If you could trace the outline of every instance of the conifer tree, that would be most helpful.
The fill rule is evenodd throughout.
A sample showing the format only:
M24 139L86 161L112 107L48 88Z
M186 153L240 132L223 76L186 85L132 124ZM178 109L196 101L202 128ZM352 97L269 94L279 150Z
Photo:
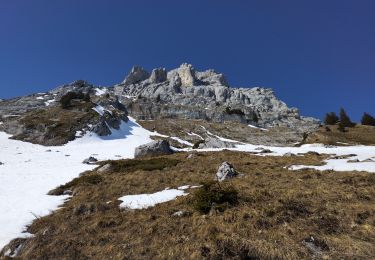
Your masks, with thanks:
M339 120L339 119L335 112L331 112L326 114L325 119L324 121L326 125L335 125Z
M375 126L375 118L369 114L365 112L362 117L361 121L362 125L366 125Z
M343 127L352 127L356 125L350 120L349 116L348 116L343 108L341 108L340 111L340 121L339 125Z

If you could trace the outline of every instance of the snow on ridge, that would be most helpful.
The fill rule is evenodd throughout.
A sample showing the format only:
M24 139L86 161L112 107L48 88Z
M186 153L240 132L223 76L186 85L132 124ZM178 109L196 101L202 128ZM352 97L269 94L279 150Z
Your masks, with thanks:
M185 140L181 139L177 137L170 137L171 139L175 140L180 143L188 146L193 146L193 144Z
M48 147L10 139L8 134L0 131L0 156L2 164L0 168L0 182L2 186L0 190L0 249L16 237L24 237L30 235L23 232L26 225L30 224L37 216L44 216L57 209L69 196L47 196L48 191L75 178L82 172L94 169L96 165L83 164L82 161L93 154L99 160L127 158L134 158L135 147L152 141L151 136L158 134L148 131L135 122L133 118L129 117L130 121L122 123L119 130L111 129L113 135L101 137L94 133L87 133L81 137L62 146L56 146Z
M203 126L201 126L207 133L207 134L217 138L218 139L225 142L236 143L240 143L240 142L235 140L224 138L214 134L209 131Z
M262 131L270 131L268 129L264 128L263 128L249 124L248 126L252 128L258 129Z
M100 96L106 94L108 90L104 88L95 88L96 95L95 93L96 96Z

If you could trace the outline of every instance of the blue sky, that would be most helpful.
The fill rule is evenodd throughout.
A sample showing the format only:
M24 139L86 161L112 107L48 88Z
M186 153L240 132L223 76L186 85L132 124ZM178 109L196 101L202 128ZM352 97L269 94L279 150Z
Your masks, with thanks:
M46 90L77 79L84 79L99 85L111 85L121 81L135 63L149 69L156 67L173 68L184 62L192 63L199 70L212 68L225 74L231 86L251 87L262 86L273 88L278 96L288 104L299 108L302 114L322 118L327 111L338 111L341 106L357 121L364 111L375 114L375 1L360 0L320 1L274 1L270 0L248 1L201 0L175 1L125 1L67 0L63 1L37 0L0 0L0 98L7 98Z

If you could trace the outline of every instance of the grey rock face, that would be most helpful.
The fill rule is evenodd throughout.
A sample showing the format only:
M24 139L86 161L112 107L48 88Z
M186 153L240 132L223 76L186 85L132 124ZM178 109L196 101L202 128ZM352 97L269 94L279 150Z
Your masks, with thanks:
M158 141L154 141L147 144L143 145L140 146L135 149L135 158L149 156L166 155L174 153L170 146L167 140L158 140Z
M154 83L154 84L166 81L167 79L167 70L166 72L165 68L159 68L157 69L153 69L150 78L150 83Z
M225 180L228 179L232 178L238 175L234 168L231 164L227 162L223 162L219 168L216 174L216 179L220 182Z
M217 122L234 121L264 127L284 127L293 128L301 132L307 132L315 130L319 126L319 121L313 118L301 117L297 108L290 108L276 97L271 89L257 87L253 88L230 88L223 75L212 70L200 72L195 70L192 65L184 63L178 68L168 72L166 78L160 69L152 71L152 77L146 78L147 73L143 73L143 79L133 84L122 83L114 87L115 92L131 114L138 119L176 118L185 119L200 119Z
M4 131L12 135L16 139L22 140L45 145L60 145L76 138L76 133L78 130L82 134L88 131L94 132L101 136L106 136L112 133L111 129L119 129L122 122L127 122L128 120L126 107L120 103L117 97L113 95L113 91L101 88L101 92L107 92L107 95L98 95L96 91L100 88L94 86L83 80L79 80L56 88L46 93L39 93L23 97L6 100L0 103L0 121L4 122L0 126L0 131ZM90 96L90 100L74 100L71 106L67 108L62 108L59 102L62 97L69 92L82 93ZM77 121L71 120L73 123L69 125L63 116L70 114L73 118L77 115ZM91 108L100 107L105 112L96 114ZM34 126L29 119L38 120L43 122ZM51 113L49 117L38 118L40 115ZM60 131L56 128L64 126L64 130ZM56 132L60 132L57 136Z
M137 83L145 80L149 78L149 73L143 69L144 68L138 66L134 66L129 74L125 79L123 82L124 85L129 85Z

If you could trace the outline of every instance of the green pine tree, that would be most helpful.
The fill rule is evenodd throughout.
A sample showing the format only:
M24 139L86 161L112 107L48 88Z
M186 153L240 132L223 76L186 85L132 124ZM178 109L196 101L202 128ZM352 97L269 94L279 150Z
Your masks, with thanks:
M335 125L339 120L339 119L335 112L331 112L326 114L325 119L324 121L326 125Z
M343 108L341 108L340 111L340 121L339 125L343 127L352 127L356 125L350 120L349 116L348 116Z
M361 120L362 125L366 125L375 126L375 118L369 114L368 113L364 113Z

